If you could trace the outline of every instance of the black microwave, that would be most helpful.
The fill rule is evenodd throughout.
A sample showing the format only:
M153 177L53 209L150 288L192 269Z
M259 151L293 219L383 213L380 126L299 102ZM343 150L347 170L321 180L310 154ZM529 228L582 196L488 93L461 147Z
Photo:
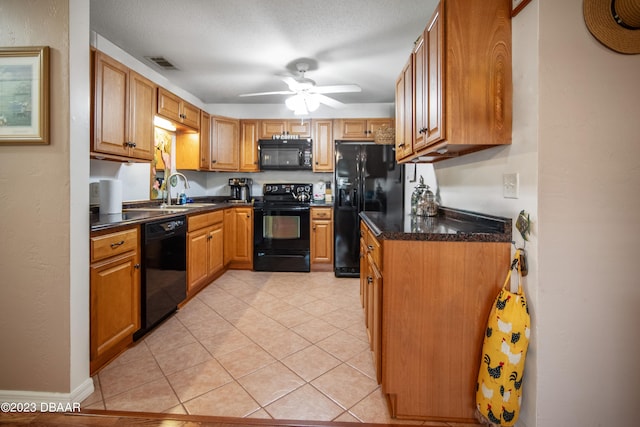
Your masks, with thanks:
M311 139L272 139L268 140L258 140L259 158L259 164L260 170L312 170L312 143Z

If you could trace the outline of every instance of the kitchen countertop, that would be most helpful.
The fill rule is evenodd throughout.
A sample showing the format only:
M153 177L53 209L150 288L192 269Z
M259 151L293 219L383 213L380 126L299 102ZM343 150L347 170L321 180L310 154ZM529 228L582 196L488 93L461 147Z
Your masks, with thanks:
M440 207L438 215L434 217L419 217L408 215L390 215L380 212L365 211L360 213L360 217L380 240L405 240L487 242L512 242L512 219L488 215L475 212Z
M206 206L183 208L188 205L179 205L175 207L168 207L162 210L153 210L158 208L159 203L146 203L128 204L124 206L122 213L116 214L101 214L90 211L90 231L93 232L123 226L139 224L151 221L166 219L183 215L189 215L240 206L252 206L252 203L232 203L224 201L206 201L215 205ZM146 207L152 208L150 210L142 210Z

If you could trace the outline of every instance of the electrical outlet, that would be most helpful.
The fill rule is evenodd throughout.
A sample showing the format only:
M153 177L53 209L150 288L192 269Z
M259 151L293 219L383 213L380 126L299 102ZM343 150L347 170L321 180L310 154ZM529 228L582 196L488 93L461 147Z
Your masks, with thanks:
M519 173L509 173L507 174L503 174L503 198L510 198L517 199L519 195Z

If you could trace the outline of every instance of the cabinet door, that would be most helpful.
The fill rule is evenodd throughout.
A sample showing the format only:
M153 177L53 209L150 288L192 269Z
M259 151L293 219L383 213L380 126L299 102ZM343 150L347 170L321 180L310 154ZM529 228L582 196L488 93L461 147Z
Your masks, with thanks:
M333 231L332 222L329 220L312 220L311 241L311 263L331 264L333 261L332 257L333 239Z
M209 113L202 112L201 115L200 131L199 146L200 159L199 162L199 168L202 170L208 170L212 167L211 160L211 121Z
M332 134L333 124L331 120L319 120L314 122L313 155L313 172L332 172L334 169L334 142Z
M234 261L252 263L253 255L253 208L235 208L235 242Z
M236 222L235 209L233 208L229 208L224 211L224 219L223 226L224 230L223 234L224 240L224 244L223 261L225 266L229 264L233 260L235 253Z
M181 118L183 124L192 128L196 130L196 131L200 129L200 109L182 100L181 111Z
M367 128L366 133L368 138L374 138L377 131L381 129L390 128L394 127L394 123L393 119L387 119L371 119L367 120Z
M238 125L238 121L236 120L219 117L212 117L211 152L211 156L212 170L229 171L237 171L239 167L239 148Z
M441 14L442 3L440 3L436 9L425 31L425 41L427 50L426 75L425 89L427 90L427 100L428 110L426 116L427 121L424 125L426 136L426 144L428 145L445 139L444 128L444 105L443 84L444 80L443 41L444 36L442 23L440 18Z
M396 82L396 125L395 129L396 137L396 159L400 160L413 153L412 145L413 131L413 100L412 96L413 84L413 61L414 57L410 56L408 61L401 73Z
M424 34L416 43L413 55L413 60L414 78L413 76L414 105L415 131L413 135L413 146L416 151L426 145L427 128L426 128L428 121L427 114L429 110L427 102L428 99L426 86L427 82L427 56L425 42L426 38Z
M342 138L347 139L367 138L367 124L366 120L362 119L345 119L339 121Z
M91 331L90 338L90 357L93 362L103 356L109 357L110 353L120 348L122 343L130 340L134 332L140 328L140 280L138 252L129 252L128 254L92 264L90 268L90 311L91 315L90 326ZM92 366L92 371L96 367Z
M176 123L181 123L182 120L181 115L181 104L182 100L177 96L170 92L162 88L159 88L158 93L158 99L157 114L158 114Z
M129 71L130 98L129 107L129 141L135 145L131 147L130 152L131 157L147 160L152 160L154 155L154 126L153 122L156 109L156 103L157 89L154 83L133 71Z
M309 120L306 121L302 120L288 120L286 131L288 135L296 135L301 138L311 138L311 121Z
M187 258L188 262L187 271L187 292L189 294L201 284L207 278L209 265L208 260L209 231L208 228L203 228L195 231L187 233Z
M124 156L128 155L127 137L128 127L127 105L129 101L129 91L128 68L100 52L96 52L95 62L94 111L94 127L93 150L97 152Z
M374 363L377 381L380 385L382 378L382 317L383 279L382 275L375 264L372 264L370 271L372 279L371 300L372 305L371 310L371 343L374 359Z
M260 120L260 130L259 134L261 139L271 139L275 135L284 135L287 130L287 125L285 120Z
M258 158L258 122L251 120L241 120L240 123L240 158L239 171L254 172L259 171Z
M223 269L224 265L223 255L224 247L224 241L223 224L219 223L208 229L208 270L209 275L214 274Z

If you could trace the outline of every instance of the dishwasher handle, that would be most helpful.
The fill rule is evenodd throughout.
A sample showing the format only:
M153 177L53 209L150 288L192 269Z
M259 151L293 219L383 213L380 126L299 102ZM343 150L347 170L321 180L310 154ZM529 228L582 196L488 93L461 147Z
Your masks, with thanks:
M170 220L166 220L146 223L145 228L145 242L153 241L167 238L176 235L186 235L186 216L182 216Z

